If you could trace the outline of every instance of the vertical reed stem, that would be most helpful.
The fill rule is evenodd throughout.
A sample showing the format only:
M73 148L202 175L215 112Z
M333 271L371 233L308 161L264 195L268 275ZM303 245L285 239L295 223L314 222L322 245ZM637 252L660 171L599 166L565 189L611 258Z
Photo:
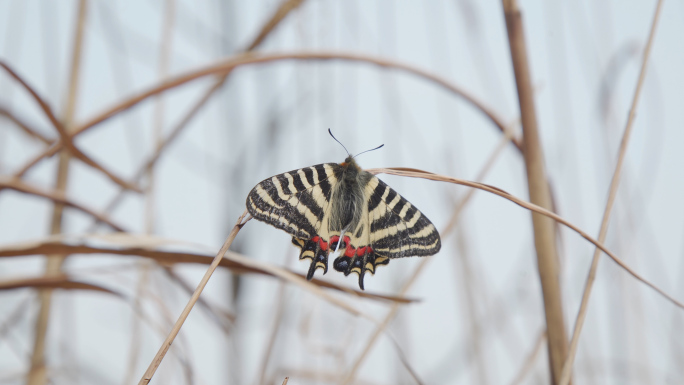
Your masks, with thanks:
M52 290L44 289L39 293L40 308L35 327L35 334L34 345L31 357L30 369L27 375L27 385L43 385L47 383L47 379L45 363L45 351L47 331L49 322L52 294ZM87 0L79 0L77 22L72 57L69 86L64 113L62 119L62 123L68 133L73 127L77 98L81 57L87 10ZM69 171L70 155L66 149L60 151L55 190L63 193L66 189ZM64 205L60 203L54 203L50 229L51 235L62 233L62 225ZM46 274L59 274L66 256L62 255L49 255L47 259L45 268Z
M544 161L535 113L534 96L527 56L521 13L515 0L503 0L503 4L511 54L519 101L523 134L523 150L528 182L530 202L552 211L551 197L544 169ZM568 348L565 328L559 279L559 268L555 237L554 221L537 213L532 213L532 217L538 268L541 282L548 336L547 342L552 385L558 383Z

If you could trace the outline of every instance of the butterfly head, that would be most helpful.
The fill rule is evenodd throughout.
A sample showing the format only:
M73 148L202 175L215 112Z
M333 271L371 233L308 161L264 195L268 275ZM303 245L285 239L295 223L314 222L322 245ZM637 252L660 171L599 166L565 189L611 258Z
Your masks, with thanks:
M345 168L345 170L349 170L360 171L361 169L353 158L352 156L349 156L339 165Z

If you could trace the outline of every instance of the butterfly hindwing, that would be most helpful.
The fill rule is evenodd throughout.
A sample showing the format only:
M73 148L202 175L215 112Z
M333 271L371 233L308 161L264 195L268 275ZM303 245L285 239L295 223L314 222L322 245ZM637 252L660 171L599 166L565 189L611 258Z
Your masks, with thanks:
M341 166L335 163L327 163L291 171L268 178L256 185L249 194L247 200L247 209L254 218L272 225L287 232L293 236L292 242L301 249L299 259L310 259L311 263L306 279L311 279L315 271L320 268L327 272L327 263L329 252L328 240L338 232L333 232L328 229L328 219L330 215L332 192L338 181L338 177L341 173Z
M413 256L426 256L435 254L441 249L441 242L439 234L433 224L417 208L386 184L375 177L366 187L366 196L368 196L368 213L370 225L370 243L377 254L392 258L399 258Z
M363 220L356 229L356 233L350 234L348 242L351 246L351 253L349 246L344 254L336 259L333 266L337 270L348 274L356 272L359 276L359 285L363 290L363 280L366 270L374 274L377 266L389 264L389 259L413 256L424 256L436 254L441 249L441 242L439 234L433 224L414 206L390 187L373 175L364 188L364 195L366 199L366 206L363 211Z

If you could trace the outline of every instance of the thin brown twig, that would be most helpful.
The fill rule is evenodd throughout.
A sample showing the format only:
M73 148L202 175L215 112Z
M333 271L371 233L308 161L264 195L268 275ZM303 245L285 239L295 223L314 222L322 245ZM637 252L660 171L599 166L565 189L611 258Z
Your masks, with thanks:
M171 265L183 263L205 264L210 266L214 257L199 253L158 250L142 241L140 236L133 235L126 233L118 233L114 235L88 234L81 236L62 236L58 235L28 242L0 245L0 258L47 254L105 254L127 256L137 256L151 259L162 265ZM227 252L219 265L239 274L261 274L286 280L291 282L305 280L305 275L296 273L282 267L270 266L233 252ZM331 289L356 296L375 300L390 301L404 304L416 301L402 297L369 293L365 291L350 289L327 281L314 278L309 282L313 285ZM104 246L100 244L94 246L90 244L91 239L97 243L103 241L113 241L112 245ZM166 239L155 238L156 241L169 243Z
M618 265L635 278L654 290L663 297L678 307L684 309L684 304L673 297L666 292L637 273L604 245L596 240L588 234L562 217L548 210L518 198L498 188L484 184L469 181L427 172L423 173L404 171L391 168L366 169L366 171L377 174L380 173L433 180L473 187L502 197L522 207L540 214L549 217L574 231L597 247L612 259Z
M122 294L107 288L98 285L77 281L65 274L61 274L57 275L45 275L37 277L20 278L0 281L0 291L24 288L48 289L88 290L102 292L122 297Z
M236 223L221 249L213 260L189 301L170 332L139 382L139 385L148 384L153 376L177 335L211 276L225 255L240 229L251 219L251 216L244 220L248 213L246 209ZM359 316L368 320L374 323L378 323L374 319L354 308L347 303L335 297L331 296L314 284L280 268L258 262L248 258L233 254L230 258L248 267L259 267L272 274L283 278L298 286L305 288L314 294L321 297L347 311L355 316Z
M631 134L636 110L645 76L648 61L663 2L662 0L658 0L652 22L646 46L643 55L640 72L630 108L626 125L621 142L617 161L611 182L608 198L604 212L597 242L603 243L606 238L610 216L617 193L624 159ZM596 247L586 282L571 341L569 353L563 367L560 385L567 385L570 378L579 340L586 315L591 292L596 276L600 254L600 248Z
M215 75L226 75L241 66L291 60L302 61L320 60L325 61L334 60L364 63L397 70L423 78L462 98L485 115L503 133L506 129L506 124L494 111L472 95L450 81L429 71L404 63L384 58L360 54L337 52L314 51L310 52L276 53L259 55L251 54L241 54L226 59L214 65L200 69L184 75L180 75L165 82L131 97L88 120L75 128L72 136L74 137L91 128L157 94L203 77ZM33 158L30 163L35 164L42 158L54 155L63 145L59 143ZM523 147L518 139L514 137L513 142L519 150Z
M502 0L510 50L518 97L523 134L524 158L530 202L549 210L553 210L553 205L548 181L546 176L543 151L537 123L532 83L521 13L516 0ZM547 339L549 362L552 384L558 384L564 361L567 355L568 343L563 312L563 302L559 279L560 273L556 243L556 235L554 223L550 218L532 212L532 222L538 270L542 291L545 319L547 327Z
M266 37L271 34L271 33L289 13L300 6L304 0L283 0L268 21L264 24L257 35L243 52L249 52L253 51L265 41Z
M375 343L388 326L391 321L395 318L399 310L399 306L393 305L373 334L367 341L365 346L361 353L357 357L342 383L347 384L354 381L356 374ZM508 140L511 140L511 130L505 130L505 136L502 140L502 142L493 152L478 175L478 180L483 180L486 175L493 165L495 161L502 152L503 147ZM411 276L404 284L399 293L399 296L404 296L412 286L432 258L424 258L413 272ZM466 203L472 198L475 189L464 196L456 207L453 216L459 216ZM456 220L450 220L446 227L441 233L443 237L451 233L457 222ZM372 168L366 171L373 173ZM410 169L419 172L421 170L414 169ZM409 169L403 169L408 171Z
M126 231L123 227L115 223L105 215L97 212L81 204L66 197L66 195L60 190L48 191L44 190L22 181L22 180L0 176L0 189L8 189L27 194L42 197L50 200L57 204L60 204L74 208L92 217L96 220L106 224L116 231Z
M202 96L177 123L165 139L158 143L154 153L136 173L133 179L138 184L143 177L146 170L152 168L159 159L163 152L180 134L188 124L211 98L215 92L219 90L226 81L231 72L228 72L218 77L212 86L208 88ZM284 18L287 14L301 5L304 1L296 0L284 0L276 11L271 19L263 26L255 39L244 52L249 52L257 48ZM121 201L126 190L121 189L117 195L112 199L105 210L106 214L114 209ZM34 162L28 164L20 171L25 172L43 158L34 158ZM54 151L52 148L47 150Z
M213 85L210 88L203 96L186 114L176 125L168 136L158 143L153 155L149 157L147 161L138 169L134 175L133 180L136 183L140 183L147 170L153 168L165 149L175 140L186 126L195 116L204 105L208 101L215 91L221 87L222 82L218 82ZM105 207L104 213L110 213L122 200L126 191L125 189L120 189L119 191ZM94 226L98 225L98 221L95 221L90 229L92 231Z
M234 227L203 277L199 283L193 294L157 353L140 380L138 385L144 385L149 383L161 363L176 337L207 283L218 266L225 253L226 253L240 230L244 225L243 219L247 216L248 213L246 209L243 214L238 219Z
M28 124L19 118L15 115L8 109L0 105L0 115L5 116L9 120L13 122L29 136L42 142L46 144L51 144L53 141L37 131Z
M119 177L93 160L77 148L64 125L58 120L45 100L17 73L7 64L0 59L0 66L12 77L27 90L40 106L60 136L59 142L62 146L57 145L55 148L59 148L66 147L70 153L84 163L101 172L114 182L124 188L138 192L142 192L140 188L135 186Z

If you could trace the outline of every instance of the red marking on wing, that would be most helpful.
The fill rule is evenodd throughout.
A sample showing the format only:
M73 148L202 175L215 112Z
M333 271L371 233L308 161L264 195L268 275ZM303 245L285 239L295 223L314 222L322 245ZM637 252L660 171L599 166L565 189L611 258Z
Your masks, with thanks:
M350 245L348 245L345 251L344 255L348 257L354 257L355 253L356 253L356 249L354 248Z
M344 236L342 241L347 245L343 256L351 257L358 256L362 256L365 254L369 254L373 253L371 246L366 246L355 248L351 245L349 236ZM324 251L328 250L329 246L336 243L339 243L340 237L336 235L332 236L329 242L325 242L320 236L314 236L311 241L318 243L320 248Z

